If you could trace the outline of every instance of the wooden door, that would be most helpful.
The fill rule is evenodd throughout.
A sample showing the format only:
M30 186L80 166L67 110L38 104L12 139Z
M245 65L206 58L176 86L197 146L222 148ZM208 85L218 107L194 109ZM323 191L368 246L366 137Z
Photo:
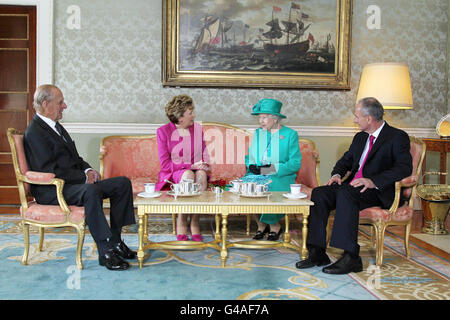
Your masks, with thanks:
M34 110L32 105L34 92L36 88L36 6L14 6L0 5L0 213L18 212L19 198L9 145L7 140L6 131L10 126L24 132L34 114Z

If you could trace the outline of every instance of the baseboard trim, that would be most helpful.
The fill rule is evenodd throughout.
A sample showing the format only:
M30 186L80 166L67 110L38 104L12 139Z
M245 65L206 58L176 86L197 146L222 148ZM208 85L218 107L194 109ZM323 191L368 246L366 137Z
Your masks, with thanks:
M69 133L94 134L130 134L134 135L147 134L156 134L156 130L164 124L151 124L129 123L63 123L64 126ZM355 127L320 126L288 126L297 131L301 137L353 137L359 130ZM401 128L410 135L420 138L439 138L436 133L434 128ZM260 126L254 125L233 125L239 128L252 132Z

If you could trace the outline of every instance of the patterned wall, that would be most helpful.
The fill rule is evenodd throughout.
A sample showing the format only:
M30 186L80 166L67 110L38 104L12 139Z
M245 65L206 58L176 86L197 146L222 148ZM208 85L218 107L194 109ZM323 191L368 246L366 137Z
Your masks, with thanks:
M55 84L62 88L69 107L65 112L64 122L101 123L165 123L164 105L174 94L187 93L193 97L196 104L197 120L218 121L242 125L256 123L248 111L259 98L268 97L279 99L284 103L283 113L289 116L286 125L352 126L352 110L363 65L368 63L394 61L409 63L415 108L411 111L388 111L385 118L392 124L402 127L434 127L439 119L448 112L448 76L449 68L447 50L449 1L445 0L355 0L354 5L352 36L352 74L350 91L277 90L161 88L161 38L162 6L160 0L129 0L125 1L91 0L57 0L55 4ZM378 5L381 10L381 29L369 31L365 24L368 17L366 10L369 5ZM71 15L67 10L73 3L81 8L81 30L68 29L67 22Z

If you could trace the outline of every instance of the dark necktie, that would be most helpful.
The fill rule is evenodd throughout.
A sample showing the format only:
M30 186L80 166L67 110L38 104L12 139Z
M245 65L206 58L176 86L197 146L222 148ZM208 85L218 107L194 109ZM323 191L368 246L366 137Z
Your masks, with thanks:
M64 140L64 141L68 142L67 141L64 136L63 134L63 130L62 127L59 122L56 122L55 124L55 128L59 134Z
M370 152L373 146L375 138L375 136L371 135L370 134L369 143L369 147L362 164L358 171L352 180L352 181L356 179L361 178L363 177L362 172L364 166Z

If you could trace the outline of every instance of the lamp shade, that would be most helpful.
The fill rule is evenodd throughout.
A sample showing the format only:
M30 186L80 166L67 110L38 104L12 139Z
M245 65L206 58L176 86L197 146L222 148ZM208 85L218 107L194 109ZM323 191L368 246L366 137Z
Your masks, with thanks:
M367 97L374 97L383 105L384 109L413 109L413 103L409 70L407 65L402 63L375 63L371 64L365 65L362 72L357 95L357 101Z

